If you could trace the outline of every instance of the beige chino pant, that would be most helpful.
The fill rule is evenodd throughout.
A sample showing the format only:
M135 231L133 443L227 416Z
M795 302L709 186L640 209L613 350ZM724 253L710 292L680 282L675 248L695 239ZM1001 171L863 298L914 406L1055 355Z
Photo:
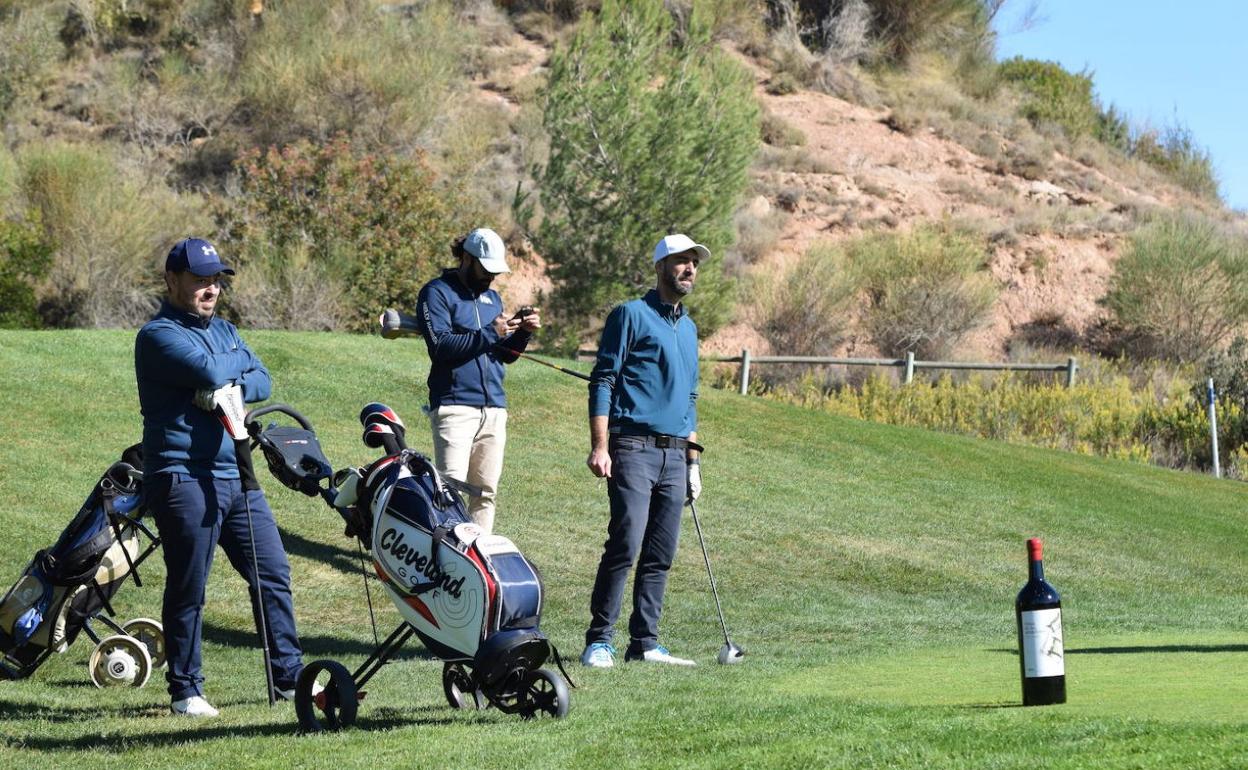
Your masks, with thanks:
M502 469L506 437L507 409L491 407L483 408L459 405L444 405L430 412L434 450L434 461L440 472L452 478L480 488L483 495L469 497L469 516L486 533L491 533L495 515L495 500Z

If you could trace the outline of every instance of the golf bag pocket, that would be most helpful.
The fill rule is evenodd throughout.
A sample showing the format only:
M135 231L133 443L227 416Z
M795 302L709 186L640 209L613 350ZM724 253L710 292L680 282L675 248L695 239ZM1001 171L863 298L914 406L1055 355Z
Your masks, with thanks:
M492 534L479 536L473 543L473 551L479 555L483 566L496 586L495 593L496 599L489 631L529 628L536 628L540 619L543 597L542 581L535 567L525 558L508 538Z

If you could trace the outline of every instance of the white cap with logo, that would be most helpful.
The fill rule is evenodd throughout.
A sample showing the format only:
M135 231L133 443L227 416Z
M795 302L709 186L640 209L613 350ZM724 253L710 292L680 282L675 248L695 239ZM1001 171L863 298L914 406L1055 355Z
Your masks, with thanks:
M666 236L659 241L655 248L653 258L656 263L670 255L693 250L698 254L700 259L707 259L711 256L708 248L695 242L685 234L673 234Z
M479 228L472 231L467 235L463 245L464 250L478 260L484 269L490 273L496 274L509 273L510 270L505 260L505 246L500 236L490 228Z

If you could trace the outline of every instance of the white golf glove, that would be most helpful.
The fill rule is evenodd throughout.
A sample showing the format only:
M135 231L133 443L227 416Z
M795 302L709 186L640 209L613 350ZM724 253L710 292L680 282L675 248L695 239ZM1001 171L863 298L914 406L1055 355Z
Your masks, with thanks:
M193 400L193 404L197 407L205 411L212 412L215 407L215 390L210 388L196 390Z
M700 469L700 464L698 461L688 462L688 497L690 501L696 501L699 497L702 491L702 483Z

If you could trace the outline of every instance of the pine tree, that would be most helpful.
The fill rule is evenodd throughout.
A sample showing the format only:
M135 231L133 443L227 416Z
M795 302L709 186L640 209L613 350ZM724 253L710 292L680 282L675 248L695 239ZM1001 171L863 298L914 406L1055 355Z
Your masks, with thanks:
M713 255L700 266L697 288L688 301L701 332L707 335L726 320L732 305L732 287L722 272L722 251L732 243L732 214L747 183L747 168L758 144L758 111L749 74L713 43L706 25L695 14L686 29L678 29L661 0L607 0L595 20L588 20L570 44L553 55L542 119L551 141L549 160L539 174L544 217L537 233L537 244L549 263L555 289L545 312L564 344L573 343L616 304L653 286L654 275L650 253L657 240L669 232L683 232L709 247Z

